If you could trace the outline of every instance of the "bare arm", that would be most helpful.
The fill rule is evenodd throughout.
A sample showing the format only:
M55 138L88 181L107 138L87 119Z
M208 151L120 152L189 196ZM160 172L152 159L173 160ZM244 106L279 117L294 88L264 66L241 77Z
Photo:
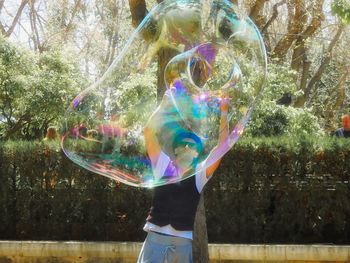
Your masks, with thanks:
M163 112L163 108L166 107L166 103L167 98L164 97L161 103L156 110L151 116L147 122L145 127L144 128L144 134L146 149L148 155L151 160L153 167L157 164L158 159L161 152L161 147L157 138L156 134L156 130L158 130L160 123L160 117Z
M228 108L228 99L226 98L222 98L220 108L221 112L219 134L218 144L210 153L206 160L206 161L211 159L216 154L219 149L223 144L227 143L229 133L228 120L227 122ZM206 176L207 178L211 177L217 168L218 168L221 161L221 157L206 169Z

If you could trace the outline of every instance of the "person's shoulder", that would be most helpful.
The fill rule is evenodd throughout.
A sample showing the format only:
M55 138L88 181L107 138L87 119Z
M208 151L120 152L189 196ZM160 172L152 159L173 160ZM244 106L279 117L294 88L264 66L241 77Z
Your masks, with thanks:
M350 138L350 130L344 130L343 133L343 137L348 138Z
M338 130L337 128L333 134L333 136L338 137L343 137L343 128L338 128Z

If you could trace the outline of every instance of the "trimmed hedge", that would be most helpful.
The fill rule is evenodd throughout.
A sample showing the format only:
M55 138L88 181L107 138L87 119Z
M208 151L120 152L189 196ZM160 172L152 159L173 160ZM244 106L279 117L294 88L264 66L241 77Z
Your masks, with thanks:
M349 185L350 169L350 140L330 138L315 139L309 138L262 138L241 140L223 159L221 166L207 186L205 192L209 241L220 243L324 243L350 244L350 189ZM58 145L40 142L9 142L0 142L0 239L61 240L91 240L142 241L146 234L141 230L151 202L151 191L127 186L89 172L77 166L67 159L59 149Z

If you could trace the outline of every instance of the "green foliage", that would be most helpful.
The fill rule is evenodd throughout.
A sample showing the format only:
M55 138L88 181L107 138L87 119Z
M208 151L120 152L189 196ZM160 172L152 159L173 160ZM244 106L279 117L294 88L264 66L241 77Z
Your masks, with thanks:
M307 109L303 109L278 105L274 102L262 102L253 113L249 124L246 130L247 135L255 137L260 136L282 136L280 135L299 136L305 134L316 136L322 136L324 133L320 125L317 117L312 114L311 110Z
M331 5L332 12L340 17L341 21L345 24L350 24L350 2L347 0L334 0Z
M350 107L346 93L342 100L338 100L342 95L341 86L339 85L344 85L339 81L344 73L344 62L332 60L326 70L324 75L322 77L321 81L318 82L317 87L313 90L312 95L312 112L320 118L321 124L324 130L328 132L332 132L342 124L340 119L341 115L350 112ZM345 84L345 90L347 89Z
M262 92L259 98L260 101L275 101L281 98L284 94L288 93L294 96L298 96L298 88L296 84L297 73L293 70L289 68L291 67L286 63L282 64L277 61L271 60L268 66L266 83L265 84Z
M69 56L57 50L53 50L40 54L35 54L27 50L16 47L0 36L0 116L1 120L0 125L0 138L23 138L27 139L36 138L40 138L44 134L47 127L51 124L59 124L60 120L73 97L85 84L73 62L68 60Z
M319 136L323 136L324 132L321 126L320 126L318 118L313 114L311 109L305 108L306 109L298 108L288 107L284 109L288 117L288 123L286 131L286 135L295 135L300 136L304 135Z
M279 136L284 135L295 136L299 136L303 134L309 134L315 136L319 136L324 134L320 125L317 117L312 113L312 109L304 108L295 108L291 106L278 105L276 101L281 98L284 94L288 94L292 97L297 97L299 92L295 83L296 73L286 65L277 64L272 61L269 65L269 67L266 84L259 98L259 102L253 112L247 128L245 132L247 136L251 136L255 137L260 136Z
M250 138L239 141L223 159L219 169L205 188L209 242L240 243L332 243L349 244L350 218L349 189L348 184L350 173L350 140L324 137L303 136L299 138L286 136L275 138ZM2 213L0 219L0 236L5 239L32 240L89 240L142 241L145 234L142 229L150 205L151 197L150 191L123 185L99 175L93 174L75 165L60 152L58 141L46 142L8 141L0 143L0 209Z
M118 85L119 91L118 97L115 98L116 106L121 109L125 109L134 108L134 113L137 115L132 117L137 119L128 120L131 122L142 119L142 115L147 114L147 110L152 110L152 109L144 108L150 105L153 106L153 110L155 109L157 95L157 69L156 64L152 64L145 72L141 73L130 74L126 80L122 83Z
M283 106L278 106L273 102L268 103L261 103L252 115L250 122L247 128L246 133L251 135L255 137L258 136L279 136L285 133L288 122ZM261 104L267 104L264 106Z

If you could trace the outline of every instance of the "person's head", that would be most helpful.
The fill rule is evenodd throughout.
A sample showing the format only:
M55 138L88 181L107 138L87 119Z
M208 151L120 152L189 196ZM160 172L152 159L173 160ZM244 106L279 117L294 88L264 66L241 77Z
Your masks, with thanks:
M350 115L346 114L342 116L342 126L344 129L345 130L350 130Z
M87 136L90 138L97 138L98 134L98 131L94 129L91 129L87 131Z
M57 132L55 127L52 126L48 128L47 131L45 138L47 140L53 140L57 138Z
M88 130L86 126L82 124L79 126L79 135L85 137L87 136L87 132Z
M201 141L199 137L193 133L187 131L183 131L175 135L172 145L172 148L174 153L176 162L180 167L185 168L189 168L192 166L193 168L197 165L199 156L203 150L203 146Z

